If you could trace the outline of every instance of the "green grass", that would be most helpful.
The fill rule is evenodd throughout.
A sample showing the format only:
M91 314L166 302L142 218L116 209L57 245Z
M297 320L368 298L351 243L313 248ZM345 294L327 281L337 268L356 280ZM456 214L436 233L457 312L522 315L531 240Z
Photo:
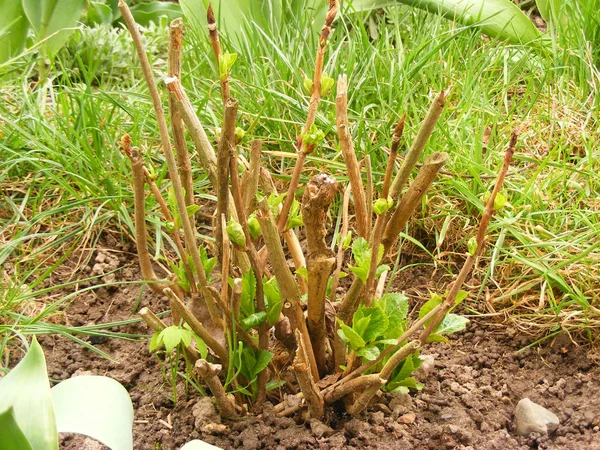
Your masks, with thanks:
M424 153L447 151L452 158L406 232L424 237L420 243L443 265L449 267L448 252L464 253L482 209L481 195L492 186L512 130L520 130L518 150L504 190L511 204L493 220L489 238L491 247L476 273L482 284L475 287L467 304L474 314L501 314L538 338L562 329L593 340L598 322L599 258L598 143L599 71L584 39L558 37L546 53L483 39L477 31L403 6L373 15L378 36L372 36L359 17L339 19L326 56L326 71L334 77L347 72L350 85L350 119L359 155L371 155L377 183L381 182L393 125L406 112L405 142L411 141L436 91L451 88L448 105ZM156 167L159 188L167 191L166 169L152 107L128 36L123 31L104 28L79 30L55 60L53 84L33 91L30 84L36 65L29 54L6 70L0 90L0 185L2 189L0 224L0 257L6 289L0 295L0 333L5 341L20 334L62 331L45 321L47 315L24 315L31 301L42 301L51 289L58 305L69 301L68 286L44 287L54 268L83 247L92 248L104 231L119 232L124 240L133 234L129 162L117 149L121 135L130 133L134 144L144 148L147 162ZM263 138L270 165L285 183L294 160L293 145L305 120L308 99L302 92L303 75L312 73L316 42L309 25L300 23L270 37L249 24L242 48L232 48L223 38L224 49L240 53L232 72L231 92L240 101L240 125L247 129L247 142L254 137ZM222 108L215 67L205 41L186 34L183 81L209 134L221 123ZM310 159L309 167L328 170L345 182L343 161L336 141L333 92L322 103L316 124L327 133L326 145ZM166 40L164 30L152 26L144 33L157 77L165 76ZM196 194L211 200L203 170L195 165ZM158 212L149 218L155 230L161 229ZM90 330L64 331L72 337ZM148 198L150 209L157 211L153 198ZM489 133L489 143L483 145L483 134Z

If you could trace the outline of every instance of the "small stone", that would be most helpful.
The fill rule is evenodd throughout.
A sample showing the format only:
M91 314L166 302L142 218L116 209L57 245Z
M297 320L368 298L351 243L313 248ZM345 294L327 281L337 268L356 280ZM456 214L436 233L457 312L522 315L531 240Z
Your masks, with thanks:
M548 434L553 432L558 426L560 422L557 416L553 413L540 405L533 402L529 398L524 398L519 401L517 405L515 414L517 433L524 436L534 432L542 434Z
M310 427L313 434L317 439L319 439L325 436L328 436L333 433L333 429L327 425L320 421L316 419L312 419L310 422Z
M397 419L399 423L406 424L413 424L416 419L416 414L412 413L408 413L403 415Z

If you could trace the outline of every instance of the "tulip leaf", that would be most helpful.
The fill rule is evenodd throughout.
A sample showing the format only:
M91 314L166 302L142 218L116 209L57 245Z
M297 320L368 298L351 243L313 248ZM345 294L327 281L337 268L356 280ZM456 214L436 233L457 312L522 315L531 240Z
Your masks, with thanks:
M0 11L3 11L0 15L0 64L19 54L24 49L28 30L29 30L29 24L23 10L21 1L11 0L0 0Z
M56 385L52 390L58 431L82 434L96 439L114 450L133 450L132 430L134 413L132 402L126 389L117 381L107 377L95 376L81 376L71 378Z
M0 448L3 450L33 450L29 441L18 425L15 418L13 408L9 407L8 409L0 413Z
M58 450L58 438L49 380L47 376L47 368L42 348L34 337L31 342L29 350L23 359L0 382L0 411L5 411L12 406L16 422L35 450Z

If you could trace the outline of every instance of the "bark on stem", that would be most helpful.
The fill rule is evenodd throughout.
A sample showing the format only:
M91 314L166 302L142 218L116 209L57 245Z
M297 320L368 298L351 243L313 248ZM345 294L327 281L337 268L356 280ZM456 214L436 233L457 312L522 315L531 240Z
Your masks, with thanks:
M145 220L145 195L144 188L145 184L143 166L143 160L137 147L128 147L126 153L130 157L133 175L134 205L134 218L136 242L136 246L142 275L145 280L149 281L149 285L154 292L161 293L168 285L165 280L159 280L153 269L150 254L148 250L147 231Z
M208 27L210 41L217 67L217 71L221 87L223 104L226 105L231 96L228 81L228 73L221 77L220 64L219 56L222 54L217 26L211 2L209 4L207 10L207 29Z
M324 173L311 178L304 193L302 203L302 214L307 240L308 306L308 328L318 369L321 376L325 376L327 372L326 361L325 300L328 280L333 270L336 261L333 253L330 248L326 245L325 238L327 234L327 215L329 207L335 196L337 188L337 184L334 179Z
M220 169L217 174L217 225L222 215L228 218L229 202L230 193L229 186L229 173L230 159L234 156L235 140L235 131L238 102L233 99L229 99L225 105L224 120L221 136L218 147L217 164ZM221 225L215 227L215 237L217 245L219 261L223 262L223 253L224 239Z
M397 201L403 188L407 181L419 157L423 151L428 140L443 110L446 100L446 92L442 90L436 97L432 103L425 118L422 123L416 137L411 146L398 173L393 181L390 194L395 201Z
M319 40L319 47L316 56L312 90L308 110L306 123L303 129L303 133L307 132L314 123L318 106L321 98L321 82L326 46L329 35L331 31L331 25L337 14L339 7L339 0L329 0L329 6ZM300 139L300 146L294 170L282 208L277 221L277 227L279 232L283 232L286 228L289 213L299 182L304 163L308 154L314 150L314 145L307 145Z
M178 175L177 165L170 141L164 112L156 84L152 74L151 67L142 42L140 33L129 8L124 0L119 0L119 7L133 40L139 58L146 83L152 99L161 138L163 150L167 163L176 201L178 211L184 231L184 236L186 247L191 255L196 271L197 281L212 319L217 324L220 320L214 299L206 290L208 285L202 262L200 258L194 230L188 215L181 181Z
M251 142L249 167L242 180L242 184L244 187L244 193L243 198L244 210L247 215L251 214L254 210L256 205L256 195L258 191L259 178L260 174L260 161L262 153L262 140L256 139Z
M194 200L193 183L191 166L185 136L185 132L183 120L175 108L171 94L169 94L169 108L174 145L176 152L179 172L185 192L186 205L194 205ZM183 22L181 18L177 18L171 22L169 29L168 70L168 76L180 78L181 72L181 62L183 27ZM191 220L193 224L193 218Z
M280 239L278 231L269 208L264 199L257 214L260 227L262 231L264 241L270 258L273 271L279 286L284 304L283 310L284 315L289 318L291 326L294 330L298 329L302 334L306 346L307 358L313 378L318 380L318 372L314 354L303 313L301 304L300 293L287 263Z
M342 208L342 228L340 234L340 242L338 246L336 258L336 266L334 270L332 278L333 278L329 300L333 303L336 298L336 294L339 281L339 277L343 263L344 255L344 244L348 231L349 225L348 214L349 200L351 191L351 187L349 184L344 192Z
M228 366L228 352L204 327L176 294L171 289L167 288L164 291L170 301L171 305L183 319L192 329L220 359L224 366Z
M402 197L395 211L387 223L382 240L384 247L384 254L387 254L391 247L396 241L399 234L405 226L411 216L441 168L448 159L448 154L444 152L436 152L427 159L421 168L417 176L410 186L408 190Z
M310 366L306 352L306 349L301 332L296 329L295 335L298 346L293 366L298 382L307 404L312 417L320 421L324 414L324 400L311 374Z
M344 74L338 77L336 104L336 125L343 157L348 171L348 175L354 199L357 234L367 240L369 235L366 196L352 139L349 130L347 103L347 76Z
M425 343L430 335L439 325L448 311L455 306L455 301L458 294L468 275L471 271L477 259L481 254L484 248L487 229L490 221L495 211L494 206L495 199L502 188L506 174L510 165L518 137L515 131L511 137L496 183L488 201L486 203L476 237L477 248L474 255L469 254L457 278L453 283L448 295L442 304L440 310L429 324L420 337L421 342Z
M195 369L199 376L204 380L214 397L218 409L221 415L226 418L233 418L237 416L235 406L226 393L223 386L219 380L218 375L221 370L221 366L209 363L205 360L201 359L195 362Z

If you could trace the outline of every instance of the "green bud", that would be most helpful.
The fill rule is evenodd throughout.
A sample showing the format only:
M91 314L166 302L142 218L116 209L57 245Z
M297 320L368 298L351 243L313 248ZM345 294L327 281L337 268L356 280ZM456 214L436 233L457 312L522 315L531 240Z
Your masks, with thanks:
M468 248L468 251L471 256L475 256L475 255L477 251L477 242L475 237L471 237L468 242L467 244Z
M247 223L248 225L248 230L252 238L255 239L260 236L261 236L262 232L260 228L259 223L255 215L253 213L249 218Z
M237 53L232 53L226 52L219 55L218 60L219 58L219 73L221 82L225 80L229 74L231 68L235 62L237 58Z
M321 84L320 93L322 97L323 97L327 96L334 84L334 79L330 77L328 77L327 73L324 73L321 80Z
M236 143L238 143L242 141L246 133L244 129L240 127L236 127L235 132L235 137Z
M241 225L235 220L231 219L227 224L226 228L228 236L231 242L240 247L245 248L246 244L246 237Z
M175 229L175 225L173 221L168 221L165 223L165 227L168 233L173 233Z
M349 230L343 242L343 248L346 249L350 247L352 239L352 232L353 231Z
M393 205L393 199L389 196L388 199L380 198L375 201L373 205L373 210L377 215L382 214L389 210Z
M307 132L302 135L302 140L305 144L309 145L311 144L315 146L319 144L325 137L324 133L313 124Z
M310 95L312 94L313 86L313 80L306 77L303 80L303 89L305 93L305 94Z
M503 194L499 192L496 196L494 200L494 208L495 210L499 210L503 208L507 202L507 199Z
M222 132L222 128L221 127L217 127L214 129L214 133L216 141L219 141L221 137Z

